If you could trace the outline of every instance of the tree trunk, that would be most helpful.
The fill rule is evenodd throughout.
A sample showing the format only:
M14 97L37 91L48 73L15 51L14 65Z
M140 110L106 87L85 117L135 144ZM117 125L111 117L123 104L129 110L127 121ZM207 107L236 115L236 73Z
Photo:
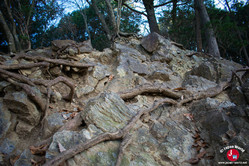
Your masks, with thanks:
M112 35L110 30L107 24L106 23L106 22L103 16L100 12L100 11L97 6L96 3L96 1L94 0L92 0L92 4L88 1L90 0L87 0L88 4L93 6L94 10L95 10L95 12L100 20L101 23L105 32L106 32L107 37L111 42L112 38Z
M112 6L110 0L105 0L105 2L107 6L109 17L111 21L111 23L113 27L113 28L116 32L117 29L116 24L115 17Z
M201 30L200 15L199 10L197 10L196 3L195 1L195 24L196 38L197 48L197 52L202 52L202 41ZM194 0L196 1L198 0Z
M200 14L200 16L203 26L205 26L205 35L207 39L208 47L208 53L209 53L215 57L220 57L220 54L216 38L211 24L210 19L205 6L204 5L203 0L196 0L195 3L196 3L196 7Z
M0 9L0 23L3 28L7 38L9 51L12 52L10 53L16 52L15 41L13 36L8 26L2 13Z
M245 57L247 61L247 65L249 66L249 58L245 45L244 45L242 37L237 25L237 24L235 21L236 31L237 32L240 42L242 43L242 47ZM232 13L231 10L231 9L227 0L225 0L227 6L230 14Z
M160 34L159 28L156 20L155 13L153 5L154 5L154 0L143 0L143 3L145 7L147 15L147 17L149 24L151 34L153 32L155 32Z
M8 5L7 0L4 0L5 5L7 10L8 16L11 23L11 28L12 34L14 38L15 43L16 51L21 51L21 45L19 39L17 35L16 29L16 25L13 17L11 11L9 4Z
M176 10L177 6L177 1L179 0L173 0L173 8L171 13L172 17L173 28L174 27L175 27L176 16L176 12L177 8Z

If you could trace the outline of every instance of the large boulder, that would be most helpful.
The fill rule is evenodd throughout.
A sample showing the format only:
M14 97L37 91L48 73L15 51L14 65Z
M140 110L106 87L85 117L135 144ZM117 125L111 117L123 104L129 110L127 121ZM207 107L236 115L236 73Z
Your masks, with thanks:
M10 120L11 116L10 112L8 110L4 105L1 99L0 100L0 140L4 137L8 130L11 124Z
M156 50L159 44L159 35L157 33L153 32L154 33L151 33L147 36L142 39L141 44L145 50L151 53L152 52Z
M27 123L33 126L35 126L40 122L40 118L41 114L40 113L37 109L34 103L29 100L27 95L25 92L21 91L19 92L7 93L4 97L3 102L8 109L9 110L17 115L18 118Z
M118 130L116 129L120 129L125 126L135 113L134 111L129 109L121 98L117 94L110 92L104 92L98 97L88 102L84 110L81 114L82 117L87 124L94 124L99 128L105 132L109 131L110 132L114 132Z
M52 48L53 51L57 51L63 48L67 48L65 47L70 46L76 44L76 42L72 40L55 40L51 42Z

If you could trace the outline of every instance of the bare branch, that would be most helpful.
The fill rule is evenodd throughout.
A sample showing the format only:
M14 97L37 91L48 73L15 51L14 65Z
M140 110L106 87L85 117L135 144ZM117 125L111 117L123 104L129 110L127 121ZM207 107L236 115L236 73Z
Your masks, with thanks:
M165 2L165 3L153 6L155 8L161 7L173 2L173 0L171 1Z
M145 12L141 12L139 11L134 9L127 4L125 2L123 5L132 11L145 16L147 17L147 14L143 13Z

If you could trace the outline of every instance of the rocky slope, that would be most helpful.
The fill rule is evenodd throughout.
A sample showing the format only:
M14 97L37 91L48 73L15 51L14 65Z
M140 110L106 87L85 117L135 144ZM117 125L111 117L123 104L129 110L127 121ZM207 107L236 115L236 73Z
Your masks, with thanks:
M54 41L51 48L47 48L29 51L25 54L15 56L1 55L0 76L1 80L0 85L0 165L26 166L31 165L51 164L53 159L57 156L67 159L63 164L72 166L91 165L115 165L119 157L123 166L132 165L218 165L218 162L228 162L227 154L230 148L224 149L230 145L239 152L239 162L249 163L249 134L248 79L248 75L241 65L222 59L216 59L204 54L199 54L185 49L180 45L168 40L157 34L151 34L141 40L134 37L118 39L112 49L108 48L101 52L94 50L88 42L78 43L71 41ZM78 150L75 156L70 149ZM104 139L100 139L107 133L111 133ZM94 144L88 146L89 142ZM68 151L70 155L66 156ZM28 67L31 63L32 67Z

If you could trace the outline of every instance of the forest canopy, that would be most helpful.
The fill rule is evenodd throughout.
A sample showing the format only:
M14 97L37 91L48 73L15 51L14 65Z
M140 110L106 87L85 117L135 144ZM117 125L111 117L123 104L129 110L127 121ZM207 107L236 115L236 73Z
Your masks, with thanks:
M245 65L249 64L248 52L249 48L249 42L248 38L249 28L249 5L248 1L232 0L222 0L218 1L210 0L170 0L166 1L162 0L72 0L68 1L58 0L2 0L0 6L0 51L4 53L10 52L11 53L49 46L51 41L61 39L70 39L79 42L90 40L94 48L101 50L107 47L110 47L115 38L132 34L146 35L147 33L154 32L158 33L176 42L181 44L188 49L200 52L204 52L216 57L220 57L235 61ZM72 12L66 12L69 8Z

